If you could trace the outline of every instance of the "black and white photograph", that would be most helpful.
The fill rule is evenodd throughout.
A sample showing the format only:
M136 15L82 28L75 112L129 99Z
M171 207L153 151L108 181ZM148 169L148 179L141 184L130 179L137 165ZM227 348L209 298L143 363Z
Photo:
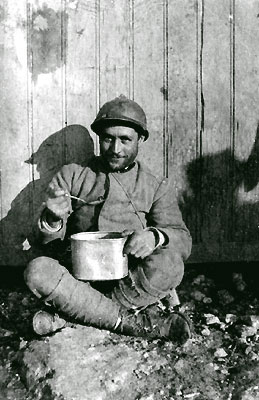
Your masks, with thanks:
M0 400L259 400L259 0L0 0L0 376Z

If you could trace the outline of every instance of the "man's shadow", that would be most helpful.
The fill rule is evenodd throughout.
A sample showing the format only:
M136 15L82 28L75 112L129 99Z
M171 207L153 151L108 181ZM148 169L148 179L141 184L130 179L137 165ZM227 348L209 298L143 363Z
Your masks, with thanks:
M36 167L39 174L39 178L29 183L17 196L11 203L11 208L6 216L0 222L0 231L2 239L0 246L0 264L3 266L26 266L29 260L40 254L40 248L29 245L33 238L31 237L32 225L37 217L37 211L44 199L44 195L47 187L54 174L65 164L75 163L85 167L94 155L94 146L93 141L87 129L80 125L71 125L52 134L43 141L36 152L32 154L30 158L24 161L29 164L34 168Z
M34 295L30 294L23 281L23 271L29 261L45 252L41 246L37 246L33 243L32 226L37 218L37 212L45 196L46 189L53 176L63 165L73 163L86 166L94 155L94 146L93 141L87 129L80 125L72 125L52 134L43 141L36 152L25 162L33 168L37 168L39 179L33 180L22 190L12 202L9 212L0 222L0 231L2 239L0 243L0 262L1 266L0 287L0 329L11 331L11 336L6 338L0 335L0 343L6 340L10 343L20 337L31 337L32 333L31 322L33 314L43 306Z
M205 155L199 159L195 159L185 166L187 188L181 195L180 206L186 223L190 230L195 243L213 243L241 242L245 243L259 241L259 202L255 200L255 194L249 194L257 185L259 181L259 124L258 124L254 142L249 156L247 160L240 160L235 157L230 149L215 153Z

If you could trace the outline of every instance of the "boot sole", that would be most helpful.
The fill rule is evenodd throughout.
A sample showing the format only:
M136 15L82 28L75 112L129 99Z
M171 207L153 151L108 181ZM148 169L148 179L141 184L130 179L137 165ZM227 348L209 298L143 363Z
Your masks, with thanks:
M66 326L66 321L59 317L55 315L50 314L44 311L39 311L34 315L32 323L33 329L36 334L40 336L44 336L55 332L60 330Z

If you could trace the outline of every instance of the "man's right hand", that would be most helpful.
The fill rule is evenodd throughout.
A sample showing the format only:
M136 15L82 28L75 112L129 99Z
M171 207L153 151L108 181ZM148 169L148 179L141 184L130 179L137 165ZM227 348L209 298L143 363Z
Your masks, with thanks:
M49 186L47 194L47 198L45 202L46 207L50 213L52 221L55 220L61 220L66 214L71 212L71 204L70 199L67 195L68 193L64 190L60 189L56 189L50 186Z

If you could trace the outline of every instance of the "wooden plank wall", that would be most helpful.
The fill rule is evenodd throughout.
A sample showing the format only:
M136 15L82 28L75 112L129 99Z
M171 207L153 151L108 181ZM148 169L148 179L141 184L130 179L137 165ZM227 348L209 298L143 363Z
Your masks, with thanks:
M151 136L140 150L140 157L159 173L174 179L181 208L194 240L194 247L190 261L219 261L258 260L258 161L259 143L258 110L259 4L254 0L148 0L7 0L0 0L0 70L1 74L0 101L1 130L0 163L0 265L24 265L32 255L27 239L45 188L54 173L63 164L73 162L84 164L94 151L98 153L98 141L89 128L100 106L106 101L123 93L141 104L146 112Z

